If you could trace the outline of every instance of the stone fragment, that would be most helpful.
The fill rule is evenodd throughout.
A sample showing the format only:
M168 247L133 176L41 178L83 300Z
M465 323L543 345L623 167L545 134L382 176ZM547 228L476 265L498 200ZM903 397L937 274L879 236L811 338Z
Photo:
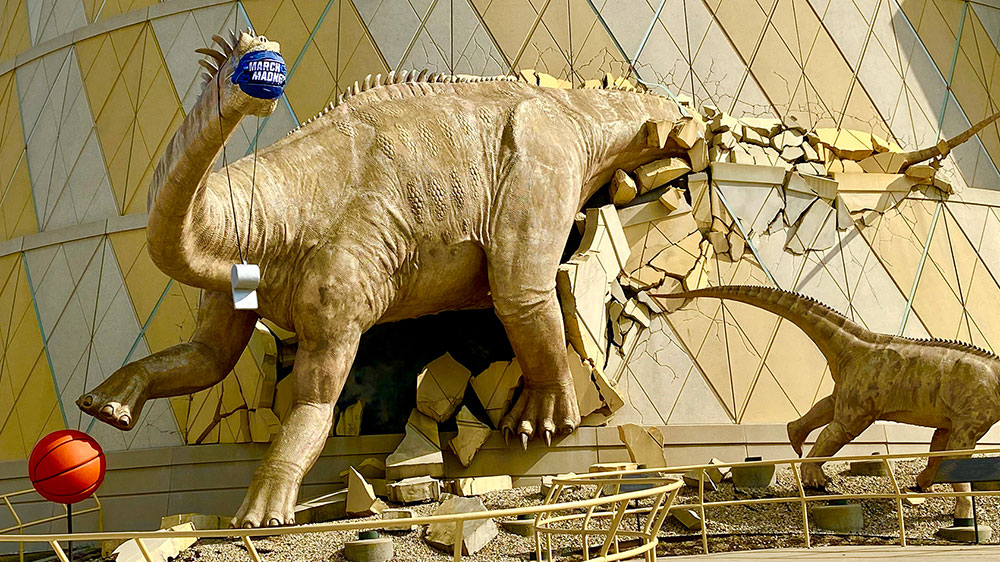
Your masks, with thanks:
M661 149L665 147L671 132L675 125L672 121L658 120L651 120L646 122L646 132L647 146L653 147Z
M712 146L721 148L727 150L731 150L738 144L738 137L732 132L727 130L727 131L716 133L712 138Z
M827 174L827 170L824 164L817 162L810 162L800 162L795 164L795 171L801 174L806 174L811 175L822 176Z
M187 513L185 514L168 515L161 518L160 529L168 529L189 523L197 530L215 530L224 528L228 522L228 518L221 517L216 515L209 515L197 513Z
M174 559L182 552L197 542L197 538L193 537L149 539L143 540L147 553L149 553L151 562L167 562ZM110 558L120 562L146 562L147 560L134 538L123 543L114 550ZM193 524L189 522L165 529L171 531L195 531Z
M677 145L684 149L691 149L699 139L704 140L706 131L705 123L697 116L682 118L681 122L674 127L669 136L675 141Z
M377 498L374 489L364 478L359 472L352 467L349 474L348 481L348 489L346 501L346 511L349 516L356 517L362 517L378 513L383 509L381 503Z
M347 470L340 472L341 479L346 482L350 474L352 468L353 468L367 480L376 479L384 479L386 475L386 466L384 461L376 458L367 458L355 467L351 467Z
M490 427L482 423L467 409L464 405L456 417L457 435L451 440L449 445L464 467L468 467L476 453L489 437L491 432Z
M815 131L821 143L828 147L838 158L855 161L859 161L872 155L875 151L871 134L847 129L820 128Z
M335 435L340 436L356 436L360 435L360 427L365 404L363 400L359 400L350 406L344 409L339 415L335 429Z
M740 133L741 125L737 119L728 114L719 112L720 113L712 117L708 127L714 135L722 132L729 132Z
M493 362L488 368L471 380L472 387L480 402L485 408L494 428L498 428L501 418L507 412L516 389L522 377L522 372L518 363L516 359L510 361Z
M782 128L782 123L779 119L771 118L744 117L740 119L746 129L748 128L765 137L771 137L777 134Z
M691 201L692 215L699 229L706 229L710 226L712 215L710 191L707 174L705 173L691 174L688 178L688 188Z
M681 190L677 188L670 188L665 191L659 198L660 203L671 213L679 211L691 210Z
M461 404L471 375L470 371L455 360L448 352L426 366L417 378L416 405L417 410L439 423L450 419Z
M586 229L576 254L594 253L601 263L606 273L608 283L614 281L622 271L628 261L630 252L628 242L623 229L623 222L619 219L619 215L613 205L606 205L601 207L587 209Z
M699 138L687 152L690 167L692 172L700 172L706 169L709 165L710 161L709 146L707 142L704 138Z
M349 562L386 562L393 559L394 553L393 544L391 539L387 537L376 537L378 538L361 539L345 542L343 549L344 558Z
M672 298L661 296L683 291L682 283L678 279L669 278L656 290L651 292L651 297L665 312L670 313L674 312L684 304L684 299L680 298Z
M854 532L862 530L864 526L863 510L861 504L848 504L844 505L814 505L811 510L811 521L819 528L832 531L845 532Z
M513 487L512 480L509 475L499 475L495 476L464 477L455 479L452 486L453 494L465 497L482 495L494 491L507 490Z
M780 151L790 147L800 147L803 143L803 134L790 130L786 130L778 133L771 138L770 143L773 148Z
M583 89L602 89L603 85L600 80L586 80L583 85Z
M838 192L884 192L909 193L913 186L917 184L917 180L902 174L864 173L834 173L833 177L838 183Z
M249 422L252 441L256 443L265 443L269 442L279 433L281 426L281 422L270 408L259 408L249 413Z
M718 107L710 104L706 104L701 106L701 113L705 118L712 119L717 116L722 114L721 110L718 109Z
M785 246L787 250L799 255L808 250L823 250L833 247L837 242L836 216L833 209L825 200L816 199L804 214L797 225L790 234Z
M809 142L804 142L800 145L804 153L804 159L808 162L817 163L821 163L825 161L821 156L819 151Z
M737 261L741 259L745 253L746 247L745 241L741 234L736 229L730 232L728 239L730 256L733 261Z
M428 526L424 539L430 545L450 553L453 549L457 541L461 541L462 555L473 555L487 545L498 533L497 527L492 519L466 520L462 526L462 537L455 537L455 524L451 522L433 523ZM435 516L487 511L481 499L477 497L451 497L442 503L434 512Z
M382 511L381 516L382 520L387 521L403 521L414 518L415 514L412 509L400 508L390 508ZM398 525L386 526L381 529L385 532L398 533L410 532L415 529L415 525L410 524L408 525Z
M624 170L618 169L615 172L609 187L610 198L615 205L624 205L632 201L636 196L638 192L635 182Z
M629 275L630 286L637 291L658 287L665 281L665 272L650 266L646 266L639 269Z
M691 508L685 508L675 508L670 511L671 515L689 530L696 531L701 531L702 522L698 510Z
M519 73L520 78L526 82L533 85L538 85L538 75L534 69L521 69Z
M740 136L743 143L760 146L767 146L770 142L769 138L763 135L757 130L745 124L744 123Z
M855 173L860 174L865 172L856 162L849 160L833 159L826 162L827 174L846 173Z
M636 299L629 299L625 305L622 312L624 315L632 319L644 328L649 328L650 322L648 313Z
M548 74L539 72L537 73L539 86L544 87L566 89L570 89L572 86L570 82L565 80L554 77Z
M895 174L900 173L902 167L906 161L906 155L894 152L882 152L868 157L858 162L859 166L867 173L884 173Z
M347 517L346 509L348 490L345 489L303 501L295 507L294 516L296 524L305 524L325 522Z
M444 462L437 430L437 422L413 409L407 423L404 437L393 453L386 460L386 475L389 480L396 480L416 476L442 476L444 469Z
M915 164L917 165L912 165L906 168L904 174L909 177L920 180L930 179L934 177L937 169L930 165L926 164Z
M705 471L705 489L716 490L723 480L730 472L730 468L724 468L708 467ZM698 487L701 470L693 469L683 473L683 478L685 485L693 487ZM709 465L722 464L720 460L714 458L709 461Z
M441 494L440 482L436 479L428 476L422 476L403 479L399 481L388 484L388 496L391 502L407 504L431 501L437 501Z
M556 289L560 300L567 340L570 344L582 357L593 360L594 364L603 364L606 349L607 327L605 300L608 284L607 275L597 256L593 254L576 255L568 262L559 266L556 279Z
M839 190L839 182L834 179L812 175L801 175L801 178L809 189L823 199L829 201L833 201Z
M661 160L655 161L637 168L635 172L639 187L639 193L642 194L664 185L685 174L691 172L691 168L688 163L679 158L668 158Z
M580 415L585 416L600 408L604 405L592 376L593 369L589 363L583 360L572 346L567 346L567 358L574 383Z
M714 270L714 248L709 241L705 240L701 244L701 255L697 259L692 269L684 278L684 287L689 291L705 288L711 286L712 274Z
M714 249L717 254L727 253L729 250L729 245L727 233L713 231L708 233L708 238Z
M665 248L655 255L649 262L650 266L669 275L680 278L688 274L694 266L700 254L700 245L702 238L701 232L694 232L673 245Z
M802 148L798 146L794 146L790 147L787 147L781 150L780 157L784 160L788 162L795 162L800 159L804 157L804 152Z
M663 450L663 437L660 431L654 427L643 427L633 423L629 423L618 426L619 436L621 440L625 445L632 462L651 468L668 467Z

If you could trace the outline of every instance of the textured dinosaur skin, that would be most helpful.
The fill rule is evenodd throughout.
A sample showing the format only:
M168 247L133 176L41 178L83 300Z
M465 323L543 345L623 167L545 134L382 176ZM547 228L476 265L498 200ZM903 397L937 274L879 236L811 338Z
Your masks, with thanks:
M650 94L612 90L539 88L509 77L481 78L395 74L350 88L345 100L259 153L258 159L244 158L213 174L212 169L226 141L246 115L269 115L276 102L250 98L230 82L235 63L247 50L278 50L277 44L243 32L231 47L218 37L223 53L200 50L214 59L205 90L169 144L157 168L150 190L147 236L150 256L158 267L177 281L204 289L197 324L191 340L125 366L76 402L81 409L118 428L131 429L148 399L193 393L218 383L227 375L246 345L258 316L297 333L299 344L294 366L294 404L258 470L233 522L237 527L291 524L300 481L317 459L331 427L334 407L352 363L362 333L375 324L457 309L493 307L504 326L525 375L525 390L501 423L505 435L518 432L525 447L530 438L572 432L581 421L567 359L563 320L555 291L556 270L577 210L617 170L686 152L672 143L661 149L647 146L643 125L649 120L680 122L682 113L673 101ZM230 266L239 261L236 245L237 226L250 262L262 268L257 311L232 310ZM252 228L247 232L254 176ZM231 208L227 175L231 178L235 210Z
M958 341L920 340L869 331L815 299L778 289L752 286L722 286L668 295L683 298L710 297L739 301L770 311L795 324L817 345L828 362L835 385L832 394L819 401L804 416L787 424L789 439L796 453L801 456L803 444L810 432L825 425L807 457L824 457L833 455L878 419L935 428L930 451L970 449L1000 418L1000 358L985 350ZM803 483L813 487L823 487L827 480L819 463L803 464ZM920 489L928 489L942 459L935 457L916 478Z

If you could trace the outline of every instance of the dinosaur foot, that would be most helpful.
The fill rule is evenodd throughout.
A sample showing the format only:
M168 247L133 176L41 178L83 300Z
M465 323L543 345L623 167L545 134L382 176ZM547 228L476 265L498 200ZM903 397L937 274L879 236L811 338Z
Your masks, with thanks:
M828 479L819 464L812 463L802 465L801 474L802 482L804 487L820 490L825 490Z
M119 429L128 430L133 429L146 400L147 381L143 372L126 366L113 374L96 388L77 399L76 404L81 410L110 425Z
M299 483L297 479L259 471L254 476L243 503L235 516L230 522L230 527L241 528L273 527L291 525L295 524L294 510L297 499Z
M501 420L500 427L506 442L516 433L519 437L523 449L527 450L528 442L534 437L541 437L549 447L555 435L571 433L581 422L574 388L571 383L568 385L557 385L541 388L526 386L515 405Z
M789 440L792 447L797 456L802 457L802 448L807 436L802 430L798 424L798 420L795 420L788 423L786 427Z

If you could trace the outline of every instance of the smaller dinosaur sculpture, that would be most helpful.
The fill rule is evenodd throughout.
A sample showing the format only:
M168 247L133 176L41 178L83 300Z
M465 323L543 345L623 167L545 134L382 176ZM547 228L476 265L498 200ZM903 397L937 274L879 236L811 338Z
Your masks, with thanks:
M753 286L721 286L657 296L673 298L711 297L741 302L770 311L795 324L814 342L828 361L835 386L832 394L819 401L803 416L787 424L788 437L796 453L801 456L803 444L810 432L825 425L807 457L825 457L833 455L878 419L935 428L930 447L931 451L971 449L1000 418L1000 358L988 351L957 341L915 339L870 331L813 298L773 288ZM828 482L820 463L803 464L802 476L804 485L822 488ZM932 458L916 480L921 491L929 488L942 458Z

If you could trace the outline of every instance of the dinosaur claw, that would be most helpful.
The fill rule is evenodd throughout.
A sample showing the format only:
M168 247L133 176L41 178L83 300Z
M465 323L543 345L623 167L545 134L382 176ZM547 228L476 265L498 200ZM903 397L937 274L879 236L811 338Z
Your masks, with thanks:
M527 451L529 438L527 434L526 433L522 433L520 434L521 440L521 444L524 451Z
M505 446L509 446L509 442L512 432L509 428L504 427L502 430L502 434L504 439L505 445Z
M545 430L543 436L544 434L544 439L547 447L551 447L552 439L552 431L548 430Z

